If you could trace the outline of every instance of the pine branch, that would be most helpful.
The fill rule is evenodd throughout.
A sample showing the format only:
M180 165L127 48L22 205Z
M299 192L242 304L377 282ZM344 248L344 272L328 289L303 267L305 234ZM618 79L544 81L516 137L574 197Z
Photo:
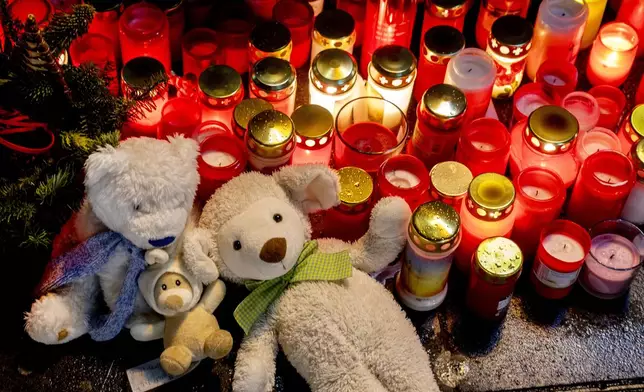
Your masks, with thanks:
M74 39L81 36L87 32L90 24L94 16L95 10L91 5L85 4L74 5L70 14L59 12L55 14L44 33L44 37L54 55L56 56L68 49Z
M46 203L51 204L52 200L61 189L69 185L71 182L72 175L69 169L64 169L51 176L47 176L46 180L38 185L35 192L36 197L42 204Z
M35 229L33 232L29 233L24 241L18 246L23 247L31 247L35 248L42 247L48 247L51 243L51 233L50 233L43 229Z
M36 205L22 200L10 198L12 199L6 199L0 202L0 223L10 226L18 222L30 222L37 213Z
M2 22L2 28L4 36L4 51L9 53L12 49L12 41L17 43L18 39L18 35L15 21L11 16L8 10L8 0L0 0L0 19Z

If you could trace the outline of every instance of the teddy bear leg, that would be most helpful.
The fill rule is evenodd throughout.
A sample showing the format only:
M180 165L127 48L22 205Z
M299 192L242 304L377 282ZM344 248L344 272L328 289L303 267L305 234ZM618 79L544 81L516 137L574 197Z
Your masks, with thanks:
M392 392L387 390L373 373L362 364L353 364L351 368L347 368L341 376L333 375L333 380L324 380L324 375L320 375L319 379L311 387L312 392Z
M233 344L233 339L231 335L228 331L222 330L216 330L211 333L206 339L204 346L204 354L208 357L214 359L219 359L224 357L229 354L232 348Z
M185 346L176 345L168 347L164 350L160 357L160 362L161 366L165 372L173 376L178 376L184 374L189 368L192 362L193 356L191 351Z

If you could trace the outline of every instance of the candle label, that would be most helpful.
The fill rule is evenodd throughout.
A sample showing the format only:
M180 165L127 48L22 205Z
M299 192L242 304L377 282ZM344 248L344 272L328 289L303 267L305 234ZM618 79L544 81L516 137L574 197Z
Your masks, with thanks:
M555 271L546 266L538 257L535 261L536 263L533 272L535 276L540 282L549 287L557 289L561 289L569 287L574 284L577 279L581 269L572 272L566 273Z
M445 287L452 262L453 256L452 254L442 258L430 258L424 257L424 252L408 242L404 260L401 270L401 281L406 291L416 297L425 298L431 297L440 293Z

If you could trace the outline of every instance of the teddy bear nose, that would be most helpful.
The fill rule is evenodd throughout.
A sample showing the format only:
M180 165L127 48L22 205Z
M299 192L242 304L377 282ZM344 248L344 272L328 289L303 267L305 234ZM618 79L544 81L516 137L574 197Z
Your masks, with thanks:
M180 309L183 305L183 301L181 297L177 295L171 295L166 298L165 305L168 308L172 310L176 310Z
M174 242L175 238L174 236L169 236L167 237L155 240L149 240L149 243L153 246L159 248L159 247L163 247L169 245L173 242Z
M268 263L277 263L283 260L286 254L287 247L287 243L285 238L272 238L265 243L262 248L260 252L260 259Z

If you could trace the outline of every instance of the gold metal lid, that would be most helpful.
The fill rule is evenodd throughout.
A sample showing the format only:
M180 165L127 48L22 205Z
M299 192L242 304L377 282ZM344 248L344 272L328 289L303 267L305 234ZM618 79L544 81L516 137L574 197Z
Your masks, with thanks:
M268 21L256 25L251 32L249 40L252 46L262 52L269 53L278 52L287 48L291 43L291 35L289 29L281 23L276 21Z
M155 79L158 75L166 75L165 69L162 63L157 59L149 57L135 57L127 62L123 67L122 74L123 81L130 89L145 89L149 87L151 80Z
M566 152L572 148L578 135L579 128L579 124L575 116L565 109L561 107L552 105L547 105L536 109L530 114L524 136L527 143L533 148L545 154L557 154Z
M513 278L521 272L523 261L523 255L518 245L510 239L503 237L494 237L483 240L479 245L475 253L474 267L477 274L487 281L493 283L500 284L504 283Z
M433 201L421 205L417 207L412 216L408 229L410 238L414 244L426 252L437 253L445 252L458 246L460 239L460 219L459 215L453 207L441 201Z
M426 0L425 9L428 9L431 14L438 18L450 19L460 17L466 10L467 0Z
M445 65L449 62L449 60L465 48L465 39L461 31L451 26L440 25L428 29L423 38L422 55L431 63Z
M345 167L338 170L340 189L339 197L341 204L345 206L345 207L354 208L359 205L363 205L367 203L371 197L374 189L373 181L370 175L365 170L355 167Z
M305 144L309 148L315 147L318 141L320 145L325 145L330 140L333 130L333 116L327 109L319 105L311 104L306 104L297 108L292 114L291 118L293 122L296 135L296 142ZM327 139L322 141L323 137Z
M638 142L633 144L631 151L631 157L635 167L638 180L643 183L644 179L644 139L642 139Z
M414 82L416 74L417 65L416 58L408 48L397 45L387 45L378 48L374 51L369 69L369 74L373 81L379 85L386 88L402 88Z
M644 103L636 106L632 111L629 117L629 126L624 127L625 136L629 139L634 143L643 138L644 136Z
M243 90L242 79L238 72L233 68L226 65L212 65L205 69L199 76L199 88L204 95L209 98L219 99L230 98L239 94L240 90Z
M493 221L503 219L511 213L515 197L515 191L514 186L508 178L502 175L495 173L484 173L475 177L472 181L469 187L466 205L468 209L473 215L482 220Z
M323 10L315 19L314 26L314 34L317 33L322 37L331 40L338 40L349 37L355 32L355 22L351 14L343 10L337 9ZM330 46L323 43L323 46Z
M296 75L295 71L289 62L280 58L270 57L265 57L256 62L252 68L250 82L250 90L256 96L271 101L280 101L289 97L295 92L296 86Z
M248 130L247 145L249 150L259 156L266 158L274 158L283 156L289 154L292 150L294 146L294 140L293 123L287 115L277 110L266 110L254 116L248 123Z
M456 87L448 84L438 84L429 88L423 95L421 109L421 114L434 126L444 130L448 130L456 128L463 120L467 107L467 103L464 93Z
M263 99L255 98L245 99L235 106L233 113L233 127L238 134L238 135L243 137L248 126L249 121L258 114L264 111L273 109L273 105Z
M431 194L434 199L453 199L464 198L468 190L473 178L471 171L462 163L454 161L447 161L436 164L431 170L430 175Z
M506 58L512 58L516 60L526 57L530 48L533 34L533 29L531 24L525 19L517 15L505 15L498 18L492 25L488 41L488 46L493 53Z
M357 64L352 55L341 49L327 49L322 51L313 59L310 73L310 77L315 87L326 94L335 95L343 94L353 87L357 78Z

